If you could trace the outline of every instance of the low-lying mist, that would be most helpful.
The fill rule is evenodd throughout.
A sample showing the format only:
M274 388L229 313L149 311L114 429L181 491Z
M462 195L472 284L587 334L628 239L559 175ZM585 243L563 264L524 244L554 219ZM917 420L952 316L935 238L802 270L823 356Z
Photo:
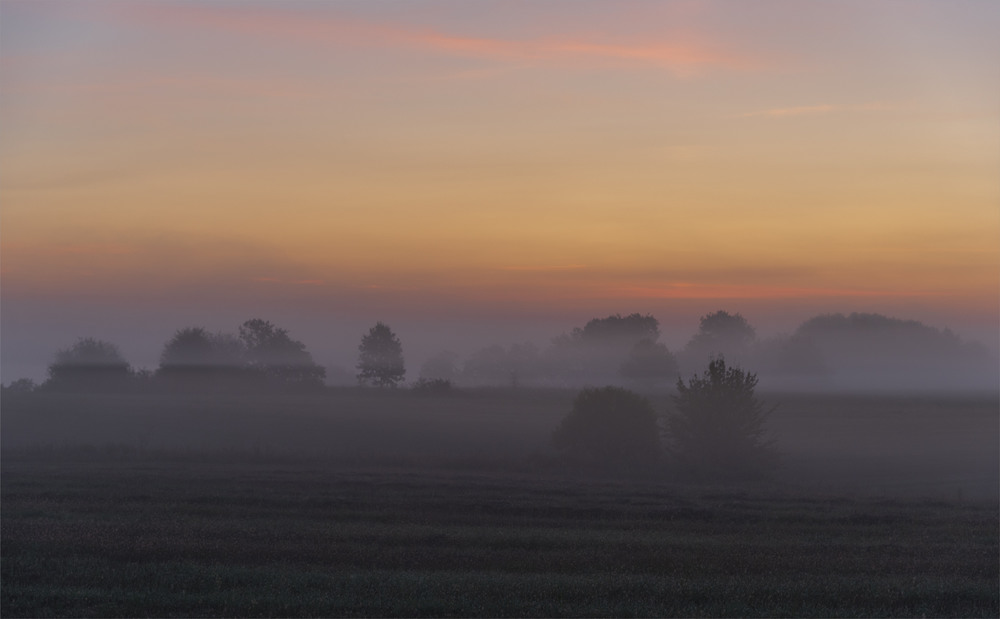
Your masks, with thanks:
M805 486L892 493L995 497L1000 467L997 358L984 347L922 323L872 314L820 315L805 322L789 335L761 338L743 315L719 311L701 317L698 330L682 347L669 348L656 317L636 313L596 318L544 342L498 343L461 354L443 348L413 365L405 341L387 324L379 322L346 346L355 350L356 367L323 366L290 330L260 318L243 322L233 333L192 326L179 329L162 345L155 370L135 368L114 343L87 336L55 352L44 383L21 378L3 386L4 453L78 454L90 449L99 454L273 458L310 458L367 463L556 470L567 463L552 445L553 433L574 406L581 389L617 385L648 399L662 434L677 406L678 382L702 374L714 359L749 375L770 412L764 429L781 457L778 479ZM646 474L672 476L671 467L655 465Z
M439 337L393 331L391 324L384 325L398 341L400 373L393 381L394 386L414 385L422 381L447 381L455 386L578 388L588 386L617 385L648 392L671 391L679 379L700 373L714 357L758 375L763 388L782 391L873 392L996 391L1000 383L997 353L981 343L962 339L953 332L914 321L864 313L819 315L805 321L789 333L763 337L742 314L719 311L701 317L696 333L686 338L672 332L664 333L658 320L650 314L612 315L531 340L504 341L502 332L486 345L463 341L455 334L442 333ZM270 382L338 386L359 384L362 329L354 336L336 336L337 349L331 352L330 341L304 342L293 338L294 327L253 318L240 325L236 331L214 331L195 325L180 328L164 341L143 344L145 365L123 355L113 337L102 339L87 337L63 343L63 349L45 352L25 348L23 341L4 355L4 385L22 388L67 385L70 375L88 365L113 366L141 378L168 379L175 385L206 389L232 382L232 373L251 368L270 375ZM32 367L42 358L48 359L45 374L16 375L10 368Z
M159 459L277 464L306 461L344 466L426 468L456 471L503 471L516 474L553 475L578 472L553 448L552 435L571 409L578 391L528 388L470 388L444 393L338 387L311 394L170 393L161 395L20 393L3 390L3 425L0 448L6 458L133 460ZM760 398L772 411L765 421L766 436L779 455L778 466L768 481L807 494L856 493L873 496L921 496L942 499L996 499L1000 485L1000 420L997 396L792 394L761 392ZM629 476L682 481L668 456ZM647 396L661 421L675 409L669 394Z

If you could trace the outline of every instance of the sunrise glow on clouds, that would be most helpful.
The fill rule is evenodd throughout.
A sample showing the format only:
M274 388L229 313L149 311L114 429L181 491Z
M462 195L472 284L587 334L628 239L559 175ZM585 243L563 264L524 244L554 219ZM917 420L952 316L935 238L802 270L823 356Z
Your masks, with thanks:
M875 311L995 325L1000 277L1000 99L995 66L1000 9L986 2L941 3L479 2L49 2L41 0L0 5L0 147L3 297L6 308L108 296L120 307L169 298L219 307L272 306L276 295L319 312L462 314L513 312L585 315L609 311L684 312L752 302L758 315L799 302L804 311Z
M681 74L690 74L701 68L750 68L753 61L690 41L667 43L656 41L610 41L592 40L570 33L528 38L507 38L457 35L430 28L345 18L334 15L318 16L286 11L277 3L265 8L221 6L139 4L125 9L122 15L141 23L245 35L282 44L307 43L333 49L349 47L393 47L503 60L590 63L603 60L617 60L666 68Z

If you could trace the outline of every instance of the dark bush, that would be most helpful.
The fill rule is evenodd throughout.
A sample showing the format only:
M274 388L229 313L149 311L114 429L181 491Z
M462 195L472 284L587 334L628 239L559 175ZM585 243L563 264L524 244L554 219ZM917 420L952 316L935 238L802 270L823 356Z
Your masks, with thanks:
M686 384L680 379L677 384L678 395L673 398L676 412L667 419L669 453L685 468L698 477L717 479L761 476L776 465L776 455L771 444L765 440L765 422L769 411L754 395L758 380L755 374L745 372L737 367L727 367L724 360L720 358L710 362L702 377L695 376Z
M581 464L615 468L641 468L653 463L659 458L661 450L656 415L648 400L628 390L617 387L605 387L596 389L585 389L575 398L572 409L552 435L552 443L555 448L566 453L572 461Z

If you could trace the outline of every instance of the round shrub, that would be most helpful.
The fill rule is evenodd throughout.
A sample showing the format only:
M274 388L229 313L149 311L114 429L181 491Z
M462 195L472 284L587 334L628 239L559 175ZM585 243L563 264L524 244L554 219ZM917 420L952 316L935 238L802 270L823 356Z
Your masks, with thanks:
M637 468L653 463L660 457L659 431L656 414L648 400L626 389L610 387L585 389L575 398L572 409L552 435L552 443L555 448L566 453L571 460L583 464L615 468Z

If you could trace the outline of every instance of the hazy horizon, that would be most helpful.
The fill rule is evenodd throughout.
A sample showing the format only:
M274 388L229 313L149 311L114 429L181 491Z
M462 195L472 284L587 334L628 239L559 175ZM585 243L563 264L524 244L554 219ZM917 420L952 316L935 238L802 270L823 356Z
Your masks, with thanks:
M164 341L186 325L229 331L248 318L270 319L307 345L319 364L353 369L361 333L381 319L402 339L410 373L442 348L465 355L483 346L531 341L540 346L586 321L616 313L651 313L661 322L661 341L675 352L696 332L700 316L722 309L743 314L763 337L788 332L818 313L874 312L948 329L997 353L1000 330L1000 84L996 69L1000 5L976 2L843 2L835 3L603 2L151 2L8 0L0 4L0 268L0 376L41 380L56 351L87 335L115 342L134 366L154 369Z
M235 333L238 325L251 318L263 318L288 331L291 337L303 342L316 362L327 369L327 383L337 385L353 379L358 359L358 343L375 321L360 317L332 320L315 319L295 322L292 314L286 322L267 315L247 315L229 322L191 319L187 322L171 326L169 314L158 317L145 314L98 330L73 332L95 323L85 316L59 321L59 330L49 333L47 339L5 339L0 380L5 385L18 378L28 378L40 383L47 378L47 370L58 350L70 348L80 337L95 337L116 345L134 369L156 370L163 347L174 334L186 327L205 327L209 332ZM602 315L582 318L573 323L547 318L533 317L528 321L499 320L489 323L473 318L443 322L417 318L385 321L401 339L406 367L405 383L412 384L419 378L422 364L442 351L456 352L458 369L477 352L491 346L509 347L530 342L542 353L557 337L570 334L592 319L607 317ZM699 316L669 317L670 322L660 321L659 342L665 344L673 355L684 355L692 337L699 331ZM776 389L811 389L809 381L779 380L768 367L761 368L758 359L737 360L737 364L762 376L762 387ZM955 367L953 379L930 376L929 389L947 388L951 385L974 384L986 389L1000 388L1000 382L982 376L959 380L962 368ZM756 330L756 343L762 343L772 338L792 335L800 324L762 326L748 320ZM952 331L965 342L982 346L996 365L998 350L968 332L957 331L946 325L926 324L933 329ZM842 383L820 383L820 390L870 390L879 380L875 376L872 382L859 383L854 378ZM894 379L903 370L893 367L884 367L884 382L889 390L899 388ZM948 362L933 362L928 352L928 369L948 369ZM681 374L686 376L698 368L682 364ZM666 377L661 386L671 384L675 378ZM621 382L621 377L615 376L609 382ZM834 364L829 370L844 372ZM148 324L151 318L159 318L154 325Z

